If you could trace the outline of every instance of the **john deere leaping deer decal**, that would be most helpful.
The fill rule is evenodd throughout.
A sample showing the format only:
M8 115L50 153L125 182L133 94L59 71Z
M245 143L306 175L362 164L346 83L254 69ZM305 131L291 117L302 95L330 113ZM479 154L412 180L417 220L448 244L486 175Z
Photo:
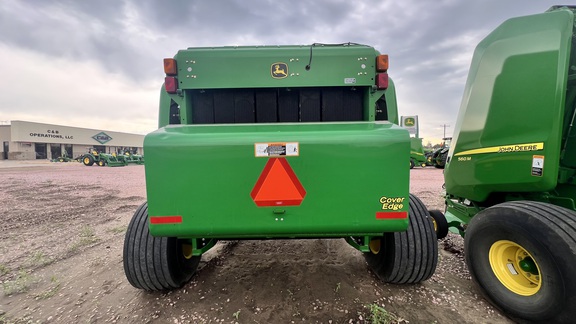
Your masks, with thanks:
M288 67L286 63L276 62L278 63L273 63L271 66L271 76L276 79L280 79L285 78L288 76Z

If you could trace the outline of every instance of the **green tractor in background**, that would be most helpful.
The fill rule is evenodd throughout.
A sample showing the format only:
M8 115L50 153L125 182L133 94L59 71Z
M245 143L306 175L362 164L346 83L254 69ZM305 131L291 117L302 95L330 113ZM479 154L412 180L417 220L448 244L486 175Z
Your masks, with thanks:
M126 166L127 162L123 158L119 158L115 153L111 154L98 152L96 149L89 149L88 153L84 154L81 158L82 163L86 166L91 166L95 164L99 166L108 166L113 167L122 166Z
M446 206L445 216L450 229L464 236L466 261L473 279L490 301L513 318L543 323L574 323L576 316L576 160L576 37L574 29L576 7L555 6L545 13L511 19L505 22L479 44L473 58L445 170Z
M426 154L426 164L437 168L444 169L447 159L451 141L453 139L450 137L444 137L440 147Z
M144 156L142 155L134 154L130 151L129 150L125 150L122 154L119 154L115 157L120 161L122 161L128 164L136 164L140 165L144 164Z
M69 162L74 161L74 159L69 157L66 150L64 150L62 154L62 155L57 158L52 160L52 162Z
M145 136L147 201L136 210L125 235L123 258L125 275L132 286L149 291L176 289L188 282L197 269L201 256L220 240L334 238L342 238L362 253L373 272L386 283L419 283L431 277L437 265L437 240L432 220L426 207L416 196L409 194L410 171L404 163L410 158L410 140L408 131L400 126L394 84L388 77L388 57L365 45L348 43L336 45L229 47L191 48L180 50L175 57L164 60L165 80L160 94L159 129Z

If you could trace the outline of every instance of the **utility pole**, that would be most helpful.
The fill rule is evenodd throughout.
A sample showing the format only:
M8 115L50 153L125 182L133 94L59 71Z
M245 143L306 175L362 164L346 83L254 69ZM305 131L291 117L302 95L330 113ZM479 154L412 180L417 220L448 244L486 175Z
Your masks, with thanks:
M443 139L444 138L446 138L446 128L449 127L450 127L450 125L444 124L439 126L443 127L444 133Z

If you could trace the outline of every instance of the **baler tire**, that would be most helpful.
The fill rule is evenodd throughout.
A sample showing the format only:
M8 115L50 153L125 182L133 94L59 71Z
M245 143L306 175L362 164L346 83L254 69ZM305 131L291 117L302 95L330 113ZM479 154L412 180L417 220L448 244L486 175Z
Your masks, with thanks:
M468 226L465 237L465 250L466 262L473 279L490 302L513 318L539 322L572 323L576 317L576 277L573 272L576 261L576 212L551 204L529 201L516 201L503 203L486 209L474 216Z
M365 258L372 271L384 282L399 284L410 284L419 283L428 279L433 275L437 265L438 257L438 244L432 221L425 206L420 199L410 193L409 215L410 219L408 229L403 232L397 232L385 233L379 240L379 249L364 253Z
M201 258L200 256L191 256L185 257L182 248L184 241L173 237L155 237L149 234L148 211L147 202L138 208L129 224L124 240L123 259L124 272L129 282L133 287L150 291L170 290L179 288L189 281L196 271Z
M83 164L86 166L92 166L94 164L94 160L92 156L90 155L85 155L82 159Z
M443 213L439 210L429 210L429 213L434 223L435 230L437 237L437 239L442 239L446 237L448 235L449 229L448 223Z

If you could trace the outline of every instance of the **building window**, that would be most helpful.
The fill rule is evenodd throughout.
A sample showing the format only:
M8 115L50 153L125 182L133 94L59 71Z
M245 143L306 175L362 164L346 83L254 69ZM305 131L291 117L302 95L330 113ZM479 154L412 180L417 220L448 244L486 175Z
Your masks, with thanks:
M47 147L46 143L35 143L35 147L36 159L47 159Z
M72 144L65 144L65 152L67 157L72 158L73 156L73 148Z
M61 153L61 144L50 144L51 155L51 159L57 159L62 156Z

